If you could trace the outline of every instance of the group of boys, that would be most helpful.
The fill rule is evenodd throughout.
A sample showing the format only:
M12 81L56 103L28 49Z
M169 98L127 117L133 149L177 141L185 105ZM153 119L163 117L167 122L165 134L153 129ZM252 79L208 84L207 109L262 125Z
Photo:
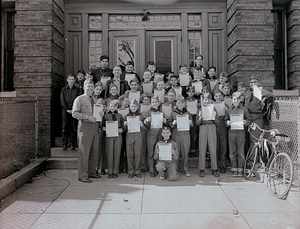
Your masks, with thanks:
M210 67L206 72L202 66L195 66L188 71L187 65L179 66L179 76L171 72L164 75L157 72L153 61L148 62L142 77L133 72L134 64L131 60L126 64L125 69L119 66L108 69L108 56L101 56L100 60L101 64L100 68L91 73L85 73L78 70L77 81L71 74L67 78L68 85L62 89L61 97L63 110L68 116L78 121L78 134L79 158L78 179L83 182L92 182L91 178L99 178L108 172L108 179L117 178L120 171L128 171L128 178L142 178L141 173L148 169L152 178L158 175L159 179L177 180L178 171L189 177L188 157L199 154L199 177L205 177L206 155L210 156L212 174L217 177L226 172L226 159L229 145L229 155L233 177L242 177L243 166L245 155L245 127L253 121L262 127L262 110L265 98L272 95L265 90L261 90L262 97L258 98L253 91L254 86L258 88L259 78L254 76L250 77L250 89L246 89L245 84L239 83L235 93L229 83L227 74L223 72L216 78L216 67ZM63 127L64 150L70 137L71 149L75 149L76 130L77 124L75 120L71 128ZM255 139L259 134L254 132L250 135ZM178 162L179 155L183 159Z

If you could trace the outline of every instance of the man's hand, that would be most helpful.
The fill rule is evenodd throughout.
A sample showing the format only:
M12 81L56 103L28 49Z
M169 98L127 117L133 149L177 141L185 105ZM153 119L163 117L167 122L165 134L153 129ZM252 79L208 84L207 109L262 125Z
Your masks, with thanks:
M227 123L228 127L229 126L231 125L231 121L228 120Z
M67 110L67 113L72 114L72 110Z
M178 124L177 123L177 120L175 120L171 123L174 125Z
M96 122L96 117L92 116L87 116L88 121L91 122Z
M124 126L127 126L128 124L126 120L124 123Z

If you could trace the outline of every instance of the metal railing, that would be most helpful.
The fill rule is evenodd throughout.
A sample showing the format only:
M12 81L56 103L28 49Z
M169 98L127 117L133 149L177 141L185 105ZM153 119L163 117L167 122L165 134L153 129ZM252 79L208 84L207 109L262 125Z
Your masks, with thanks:
M38 150L38 103L37 99L32 100L0 100L0 180L8 176L27 165L37 156Z

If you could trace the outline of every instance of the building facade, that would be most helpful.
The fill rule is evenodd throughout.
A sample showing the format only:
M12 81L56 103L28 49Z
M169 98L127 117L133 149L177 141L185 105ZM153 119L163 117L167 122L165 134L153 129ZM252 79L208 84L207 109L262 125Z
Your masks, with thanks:
M25 99L38 98L39 140L39 156L50 156L50 150L55 144L55 138L61 136L61 111L59 97L60 90L65 84L65 79L68 74L75 74L81 69L86 71L99 67L101 54L110 56L109 66L112 67L117 64L122 64L129 60L134 60L135 70L140 75L146 67L147 60L156 61L158 70L162 72L173 71L177 74L180 63L190 65L197 54L202 53L204 67L215 66L218 74L223 71L227 71L232 82L242 81L246 83L252 74L260 76L262 86L271 89L300 89L300 0L264 0L260 1L242 0L157 0L153 1L133 0L1 0L1 69L0 98Z

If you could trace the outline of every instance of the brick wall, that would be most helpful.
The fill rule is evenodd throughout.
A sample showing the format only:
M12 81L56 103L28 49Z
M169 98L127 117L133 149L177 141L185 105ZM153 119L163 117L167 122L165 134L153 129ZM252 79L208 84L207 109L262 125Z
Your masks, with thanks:
M289 6L288 5L287 13L288 41L288 85L289 89L299 89L300 91L300 0L293 0Z
M54 136L57 131L57 127L60 123L60 109L59 92L64 84L64 15L63 0L15 0L15 7L16 12L15 21L15 62L14 69L15 73L14 82L17 97L27 98L38 97L39 101L39 156L45 156L50 155L51 144L54 142Z
M275 84L273 70L274 72L274 62L273 57L274 53L273 38L273 16L271 12L272 8L272 0L263 0L255 2L247 0L227 0L227 21L228 25L227 29L228 43L228 73L232 82L237 81L244 81L248 86L248 79L252 74L260 76L261 80L261 85L267 88L272 89Z

